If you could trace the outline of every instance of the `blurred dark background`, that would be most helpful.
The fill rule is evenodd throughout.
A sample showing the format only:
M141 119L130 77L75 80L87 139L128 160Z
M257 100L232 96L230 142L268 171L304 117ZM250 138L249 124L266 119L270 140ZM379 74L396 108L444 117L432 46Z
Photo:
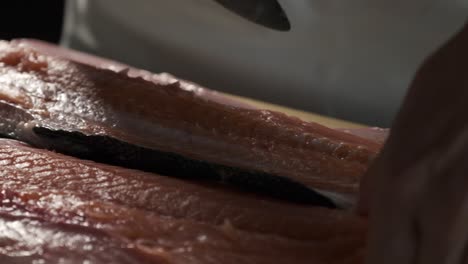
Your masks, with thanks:
M0 17L0 39L9 40L13 38L34 38L56 43L59 42L63 22L64 0L46 0L42 1L20 0L8 1L2 1L1 6L2 11Z

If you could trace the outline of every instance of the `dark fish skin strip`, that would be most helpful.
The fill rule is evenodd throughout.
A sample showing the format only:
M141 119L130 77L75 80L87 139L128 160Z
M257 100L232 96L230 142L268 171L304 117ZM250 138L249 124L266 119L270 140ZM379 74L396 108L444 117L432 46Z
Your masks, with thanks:
M316 192L312 189L305 186L288 178L255 171L243 170L239 168L225 166L188 158L174 153L160 151L131 144L106 136L89 136L76 131L72 132L61 130L55 130L37 126L32 127L30 132L26 129L17 129L18 119L25 123L35 120L26 111L7 103L0 102L0 135L4 137L13 138L32 143L36 146L59 151L59 152L80 158L93 160L99 162L152 172L164 175L168 175L186 179L214 180L240 189L270 196L274 198L281 199L296 203L333 208L340 206L327 197Z
M348 211L292 204L226 188L222 186L205 184L97 163L87 160L82 160L42 149L36 149L18 141L7 139L0 139L0 189L16 190L16 189L66 192L96 200L116 203L132 208L149 211L162 216L180 219L186 219L214 225L221 225L227 221L236 229L279 236L296 240L318 240L345 237L356 232L365 232L366 222Z
M19 188L15 190L3 190L0 194L0 212L38 221L58 225L59 230L72 228L82 230L81 234L91 233L101 240L107 239L112 244L122 245L122 253L132 251L143 259L152 259L156 263L201 263L205 264L218 263L315 263L319 264L348 263L361 263L363 245L363 233L356 229L352 236L318 240L298 241L275 236L237 230L227 223L219 226L214 226L190 221L164 218L149 212L125 207L117 204L90 199L64 192L44 192L33 190L23 190ZM53 242L45 241L44 246L63 243L64 248L68 245L57 239Z
M25 129L18 130L16 121L20 120L24 123L33 121L33 117L23 110L10 104L0 102L0 136L11 138L16 138L28 142L38 142L34 145L54 150L58 150L62 153L80 158L87 159L109 164L148 171L164 175L168 175L188 179L215 180L242 189L297 203L334 208L338 207L332 200L299 183L287 178L254 171L242 170L238 168L220 165L187 158L178 154L159 151L134 145L106 136L88 136L78 132L72 132L60 130L53 130L42 127L32 127L30 132Z
M208 100L189 89L184 89L179 83L169 84L159 84L149 80L149 76L130 77L126 71L119 73L49 56L14 44L0 43L0 99L25 110L34 119L26 126L21 123L14 129L13 137L43 148L51 143L33 132L32 127L48 129L50 133L62 131L77 132L87 136L103 136L138 147L149 149L164 153L176 153L189 161L200 161L230 169L226 182L284 197L284 193L299 193L291 198L330 207L329 200L318 195L312 190L321 190L352 195L356 193L360 177L380 149L380 144L345 133L336 131L316 124L303 122L279 113L261 110L240 108ZM106 160L116 165L122 160L143 167L128 148L116 148ZM70 148L64 144L54 144L54 151L67 152ZM82 141L87 149L100 148L91 141ZM225 179L226 170L211 170L218 173L216 179ZM254 181L245 175L254 174ZM176 162L171 166L180 168ZM306 193L304 186L311 190ZM185 164L199 165L193 162ZM90 152L99 153L98 149Z
M26 130L19 131L17 127L18 120L24 122L33 121L33 117L23 110L7 103L0 102L0 136L18 139L30 143L36 146L59 151L59 152L80 158L93 160L99 162L173 176L180 178L206 180L214 180L241 189L296 203L333 208L337 208L340 204L335 204L332 200L299 183L287 178L255 171L244 170L237 168L215 164L193 159L189 159L181 155L142 147L124 142L108 136L88 136L79 132L72 132L60 130L54 130L42 127L32 127L30 131Z
M168 175L186 179L214 180L240 189L245 191L249 191L296 203L333 208L337 207L333 201L309 188L288 178L255 171L251 171L187 158L178 154L140 147L105 136L87 136L78 132L71 132L60 130L52 130L41 127L33 127L33 134L41 139L42 146L54 150L58 150L62 153L99 162L152 172L163 175Z

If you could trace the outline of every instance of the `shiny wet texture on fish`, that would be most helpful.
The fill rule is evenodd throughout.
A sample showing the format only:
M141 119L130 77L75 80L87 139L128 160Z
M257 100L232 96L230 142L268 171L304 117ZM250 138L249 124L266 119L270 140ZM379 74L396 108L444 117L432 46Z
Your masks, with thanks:
M380 149L381 143L298 120L279 113L220 103L202 95L201 88L183 83L171 83L154 74L137 72L133 69L116 72L57 58L14 44L0 42L0 130L4 136L17 138L43 148L48 148L79 157L156 172L165 172L169 176L184 176L184 180L97 163L31 147L17 141L0 139L0 261L7 263L28 263L34 261L80 263L87 260L96 263L361 263L365 246L366 222L350 212L285 202L260 194L265 185L269 192L282 192L285 197L297 192L289 183L300 183L308 187L353 196L360 176ZM232 184L238 182L244 191L220 184L219 180ZM182 159L182 163L166 162L172 155ZM205 164L214 171L215 175L200 168L198 164ZM290 182L278 182L279 175ZM204 180L190 181L195 175ZM312 203L324 207L324 201Z
M341 238L339 242L334 240L312 241L298 241L275 236L237 230L227 222L222 225L215 226L189 221L161 217L152 213L112 203L92 200L68 193L57 192L24 191L20 189L15 191L5 190L0 193L1 202L0 213L15 217L27 223L36 222L35 234L30 234L24 225L19 225L15 230L24 234L44 238L30 242L30 247L40 251L42 247L57 248L61 245L65 251L78 248L91 249L87 255L88 259L96 256L98 263L104 263L102 258L114 252L105 253L102 249L111 249L116 245L121 245L120 256L133 255L154 263L321 263L358 263L361 257L359 245L359 237ZM36 228L45 222L58 228L55 230L45 230ZM82 236L69 234L61 236L70 229L81 230ZM18 250L7 251L5 255L19 254ZM16 240L25 239L24 236L9 236ZM96 244L103 241L108 243L105 248ZM50 236L54 241L43 241ZM6 232L6 238L13 232Z
M181 88L179 84L157 84L139 77L130 78L127 71L115 72L48 56L16 44L2 43L0 47L0 99L24 110L33 117L33 121L17 127L14 136L37 146L51 148L64 153L90 158L100 161L158 172L162 172L157 155L145 155L149 162L142 164L134 149L110 151L112 146L105 146L106 158L95 148L104 144L92 144L93 140L74 142L75 148L44 136L48 135L69 133L69 140L77 133L87 136L104 136L140 148L151 149L164 153L173 153L184 158L181 163L174 163L167 166L185 170L185 174L173 170L170 176L183 176L199 166L199 162L219 166L207 173L192 176L205 177L212 174L219 180L269 194L300 201L302 196L296 197L290 194L306 193L305 198L312 204L329 206L312 191L306 192L297 182L309 187L351 195L355 194L361 176L380 148L378 143L274 112L223 105L199 96L195 92ZM36 126L50 131L40 135L30 131ZM81 151L70 153L76 149Z
M10 263L41 259L52 262L65 258L73 264L89 258L94 263L319 263L361 263L364 248L366 229L365 221L345 211L295 205L245 194L209 185L201 185L163 176L86 161L31 147L13 140L0 139L0 181L2 185L0 195L0 228L13 228L7 232L0 232L0 241L8 241L8 245L0 244L0 258Z
M58 190L86 196L97 200L108 201L153 212L165 216L219 225L227 221L237 229L262 233L267 233L299 240L315 240L347 237L355 232L365 230L365 222L348 212L307 206L296 205L233 190L217 185L196 183L168 177L81 160L44 150L33 148L14 140L0 139L0 180L2 187L14 190L19 188L44 191L54 191Z

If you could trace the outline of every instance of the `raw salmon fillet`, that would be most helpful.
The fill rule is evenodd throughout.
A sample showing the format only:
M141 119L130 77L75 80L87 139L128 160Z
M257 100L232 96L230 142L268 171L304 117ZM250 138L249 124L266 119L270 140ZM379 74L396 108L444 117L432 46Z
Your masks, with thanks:
M218 185L204 184L128 169L78 159L44 150L32 148L22 143L6 139L0 139L0 163L3 168L0 172L1 188L14 190L19 188L46 191L58 190L123 204L132 208L137 208L153 212L162 215L186 219L218 225L228 222L235 227L243 230L268 233L299 240L318 239L326 238L327 233L331 230L345 236L349 230L341 227L356 219L349 211L336 210L293 204L229 189ZM317 224L321 225L321 229L316 229ZM327 221L323 219L334 219Z
M246 194L233 190L171 178L149 173L86 161L40 149L33 148L23 143L3 138L0 142L0 186L0 258L3 263L30 263L41 259L48 263L83 263L86 259L92 263L322 263L362 263L366 229L366 222L347 211L297 205Z
M181 88L193 92L196 96L227 105L243 108L255 109L255 107L245 102L228 97L223 94L213 90L205 88L191 82L177 78L167 73L163 73L155 74L145 70L140 69L115 61L74 50L68 49L49 43L40 40L32 39L17 39L10 41L15 45L19 45L25 47L29 47L43 54L64 59L91 66L97 68L111 70L117 72L126 71L129 76L142 78L152 83L167 85L178 82Z
M157 76L141 75L133 78L128 70L115 71L49 55L17 42L12 43L2 42L0 46L0 99L3 103L0 107L0 133L34 145L82 158L184 178L200 177L204 180L213 180L286 200L329 207L337 206L331 201L329 193L353 197L357 190L360 177L381 148L380 143L274 112L224 104L200 95L195 85L189 89L180 83L156 82Z

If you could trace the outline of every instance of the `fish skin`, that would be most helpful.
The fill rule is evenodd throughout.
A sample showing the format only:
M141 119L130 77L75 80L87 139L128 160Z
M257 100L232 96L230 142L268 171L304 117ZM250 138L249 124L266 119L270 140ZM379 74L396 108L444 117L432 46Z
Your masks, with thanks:
M9 139L0 139L0 181L2 189L14 190L19 189L68 192L77 195L83 195L91 199L119 204L132 208L148 211L163 216L200 222L215 225L221 225L227 221L236 229L274 235L301 241L314 240L323 240L350 236L366 232L366 221L348 211L330 209L293 204L230 189L223 186L195 182L102 164L87 160L82 160L46 150L34 148L20 142Z
M307 187L288 178L275 176L257 171L251 171L198 160L187 159L179 154L140 147L120 141L108 136L87 136L77 132L71 132L60 130L53 130L42 127L33 127L31 132L20 138L27 139L29 135L33 135L33 142L39 137L42 146L51 149L60 149L62 153L81 158L137 169L154 172L165 175L175 176L179 178L190 179L212 180L247 191L264 194L281 199L297 203L334 208L338 206L343 209L347 208L348 198L341 202L338 198L331 199ZM22 130L23 133L30 130Z
M87 136L104 136L139 147L178 154L192 161L201 161L242 170L246 173L270 175L271 182L264 183L264 178L241 182L245 187L261 191L264 187L269 195L281 195L284 190L291 188L283 197L297 198L290 193L304 193L299 184L309 188L309 202L317 205L330 206L329 202L317 197L314 189L354 196L357 192L360 178L380 149L381 144L322 126L314 123L308 123L280 113L270 111L244 108L222 104L202 97L192 90L183 89L179 83L159 84L149 81L141 76L131 77L126 70L117 73L111 70L102 69L44 54L19 44L2 42L0 48L0 100L23 110L34 119L30 122L19 124L12 136L39 147L50 147L50 142L34 133L33 127L40 127L56 133L80 133ZM112 156L96 160L120 165L123 161L140 166L132 153L117 152ZM216 177L229 183L236 183L241 174L221 171ZM68 154L70 148L56 144L52 149ZM93 150L97 146L84 141L83 149ZM271 188L278 179L282 179L282 190L275 187ZM146 169L158 173L158 166Z

